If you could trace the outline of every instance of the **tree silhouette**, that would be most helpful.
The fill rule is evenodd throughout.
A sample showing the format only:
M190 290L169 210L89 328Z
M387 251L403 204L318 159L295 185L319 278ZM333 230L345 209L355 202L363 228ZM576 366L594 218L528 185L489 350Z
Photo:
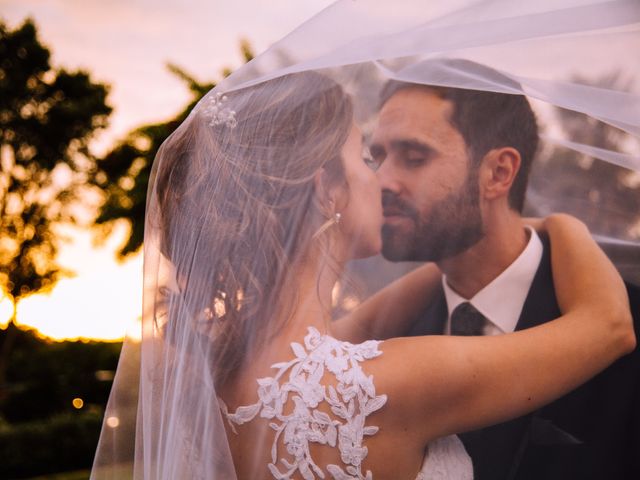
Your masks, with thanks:
M51 287L63 272L55 262L58 244L55 228L59 223L76 223L78 219L77 205L83 201L90 172L95 161L88 148L88 143L95 131L106 126L111 109L106 103L108 87L92 80L86 71L71 72L50 66L50 50L39 41L34 23L29 19L12 31L0 21L0 194L0 289L14 304L8 334L15 328L17 302L25 296ZM4 384L6 366L14 335L6 335L0 356L0 390Z
M106 194L95 223L99 226L100 238L106 238L117 220L126 220L130 225L128 239L118 252L120 258L138 251L143 241L144 217L147 188L152 163L161 144L186 118L198 101L210 90L216 86L215 82L200 82L181 68L173 64L168 64L168 69L185 83L191 94L191 100L175 117L165 122L147 125L134 129L97 164L92 180L96 186L103 190ZM255 56L247 40L243 40L240 45L241 54L246 63ZM232 72L228 67L220 72L224 78Z

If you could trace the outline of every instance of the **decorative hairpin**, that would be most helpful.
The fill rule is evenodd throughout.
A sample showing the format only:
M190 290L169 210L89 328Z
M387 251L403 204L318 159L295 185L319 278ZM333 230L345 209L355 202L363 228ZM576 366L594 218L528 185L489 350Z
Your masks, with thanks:
M229 98L220 91L213 96L209 97L208 104L204 109L204 113L210 120L209 125L212 126L225 125L230 128L234 128L237 125L236 112L225 105Z

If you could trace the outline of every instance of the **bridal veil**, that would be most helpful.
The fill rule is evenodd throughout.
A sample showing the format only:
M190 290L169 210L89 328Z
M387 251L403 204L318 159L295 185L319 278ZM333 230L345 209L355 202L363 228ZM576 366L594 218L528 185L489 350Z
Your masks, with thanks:
M339 0L312 18L219 84L200 101L186 121L165 141L156 158L149 184L145 229L142 340L126 339L115 379L92 472L92 479L234 479L235 473L216 390L216 384L229 376L252 342L261 340L260 323L282 294L282 278L297 245L309 240L298 226L317 217L317 232L324 224L311 197L300 191L314 172L303 169L305 162L291 162L291 155L327 156L331 145L344 143L352 114L367 140L374 127L383 89L391 81L527 96L540 126L540 141L529 179L524 213L540 217L554 211L570 212L586 222L627 279L640 285L640 3L636 0L428 0ZM338 316L400 273L404 267L377 258L354 262L335 290L333 308ZM287 217L287 232L275 228L275 218ZM272 127L286 117L293 122L286 131ZM320 119L333 130L311 128Z

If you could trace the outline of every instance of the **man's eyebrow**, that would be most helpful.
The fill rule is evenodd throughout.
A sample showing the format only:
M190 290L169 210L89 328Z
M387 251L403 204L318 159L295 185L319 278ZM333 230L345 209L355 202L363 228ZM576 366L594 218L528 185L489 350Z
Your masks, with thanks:
M390 146L391 150L408 152L406 151L411 151L426 155L437 153L437 150L429 145L417 139L400 139L390 141ZM373 141L368 148L373 155L379 155L386 154L386 149L383 144Z
M415 151L423 154L427 154L435 152L435 149L424 143L420 141L413 139L405 139L401 140L394 140L390 142L392 149L397 150L405 150Z

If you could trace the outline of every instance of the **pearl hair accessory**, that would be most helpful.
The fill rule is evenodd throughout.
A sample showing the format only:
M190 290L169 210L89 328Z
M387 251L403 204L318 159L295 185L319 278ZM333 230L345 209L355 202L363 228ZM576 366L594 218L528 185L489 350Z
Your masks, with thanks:
M224 125L232 129L237 125L236 112L225 105L228 100L227 96L220 91L213 96L209 96L208 103L204 108L204 113L210 120L209 125L212 126Z

